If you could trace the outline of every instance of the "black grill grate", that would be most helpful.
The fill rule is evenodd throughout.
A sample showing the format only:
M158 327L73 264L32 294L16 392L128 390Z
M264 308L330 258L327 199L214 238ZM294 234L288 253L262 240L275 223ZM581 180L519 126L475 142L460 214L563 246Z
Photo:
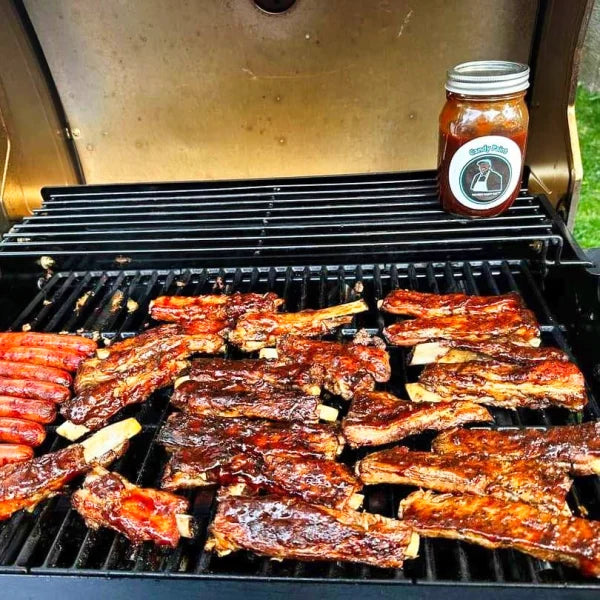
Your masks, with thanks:
M69 509L68 496L60 496L39 504L32 513L21 512L0 525L0 572L63 575L183 576L203 580L228 577L290 581L382 582L411 587L431 583L548 585L583 584L595 586L572 569L540 561L512 551L487 551L478 547L452 541L423 540L420 559L408 562L404 570L381 569L340 563L275 562L240 552L220 559L202 551L213 506L213 493L204 489L189 494L201 530L195 539L185 541L174 551L159 550L147 544L135 550L123 537L106 530L89 532L78 515ZM360 293L369 303L371 311L357 316L353 325L339 336L349 336L363 326L376 333L391 318L376 311L376 300L395 287L410 287L426 291L496 294L513 290L520 292L541 321L544 343L570 351L563 326L555 321L539 287L542 277L531 271L527 262L502 262L413 264L389 267L290 268L156 271L60 272L49 279L24 311L11 322L16 330L27 324L41 331L101 331L109 337L133 335L147 324L148 301L160 294L204 294L216 289L248 291L275 291L286 298L288 310L319 307L357 298ZM153 441L161 422L169 412L168 391L157 392L144 406L131 407L124 413L137 416L143 426L143 433L133 440L129 451L114 467L128 478L143 485L157 485L167 456ZM600 411L593 397L584 415L573 415L559 409L540 411L495 409L495 427L544 426L600 417ZM586 510L591 518L600 520L600 487L598 477L578 479L569 500L574 511ZM399 486L367 487L366 509L389 516L395 516L399 502L411 489ZM388 387L402 398L404 381L416 379L417 368L406 368L405 351L392 349L393 378ZM55 450L66 443L52 432L40 451ZM408 440L414 448L427 448L432 436L424 435ZM351 462L365 453L345 452L342 459Z
M434 171L391 175L267 180L232 182L95 186L43 189L43 206L5 235L0 247L0 256L13 257L51 256L63 269L85 269L84 258L109 268L115 259L139 266L195 266L339 264L354 261L353 256L360 253L362 262L397 262L440 259L501 259L532 258L550 263L586 263L586 258L563 240L570 236L545 199L522 192L512 208L499 218L471 220L448 215L440 210Z

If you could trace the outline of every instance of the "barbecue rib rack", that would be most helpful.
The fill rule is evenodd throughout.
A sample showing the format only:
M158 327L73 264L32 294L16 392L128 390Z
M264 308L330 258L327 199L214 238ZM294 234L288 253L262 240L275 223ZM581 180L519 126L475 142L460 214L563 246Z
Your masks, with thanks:
M8 233L0 245L0 325L3 330L67 331L120 339L140 332L149 321L148 305L158 295L274 291L286 300L286 311L321 307L364 298L371 308L338 334L338 339L349 339L362 327L375 335L397 318L377 311L377 301L397 287L443 293L492 294L518 292L540 321L543 344L560 347L583 369L591 401L580 415L560 410L492 410L497 428L542 427L600 419L599 397L600 329L599 278L545 199L522 193L512 209L501 218L473 221L451 217L438 209L434 172L408 174L207 183L106 186L45 189L43 206ZM0 525L0 586L41 595L51 580L53 593L126 596L192 594L209 598L294 594L335 597L357 594L369 598L513 597L524 592L536 598L563 598L576 589L579 598L597 597L600 585L570 568L540 561L514 551L490 551L460 542L422 539L419 557L397 570L328 562L276 562L242 552L219 558L202 550L215 507L213 490L202 489L187 493L199 533L170 551L147 545L133 548L125 538L108 530L90 531L63 495L41 503L32 513L20 512ZM143 486L158 485L167 456L155 439L160 426L173 409L168 402L170 390L162 390L143 405L130 407L120 417L135 416L144 427L115 469L133 483ZM365 488L365 509L393 518L410 487L378 485ZM591 477L578 479L568 499L572 508L600 520L600 479ZM405 398L404 383L416 380L420 368L407 366L407 350L390 348L393 377L385 389ZM406 440L413 450L427 449L431 436L421 435ZM66 442L51 432L40 452L61 448ZM368 452L345 450L342 461L352 464ZM344 415L348 404L340 400L336 405Z

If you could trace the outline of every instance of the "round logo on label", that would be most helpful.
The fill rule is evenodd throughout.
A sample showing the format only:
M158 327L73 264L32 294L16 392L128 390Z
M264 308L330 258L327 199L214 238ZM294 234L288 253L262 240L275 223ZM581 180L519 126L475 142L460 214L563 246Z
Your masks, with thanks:
M502 204L514 191L519 182L522 158L519 146L511 139L501 136L482 136L468 142L459 148L452 158L449 169L449 180L452 193L460 203L472 209L488 209Z

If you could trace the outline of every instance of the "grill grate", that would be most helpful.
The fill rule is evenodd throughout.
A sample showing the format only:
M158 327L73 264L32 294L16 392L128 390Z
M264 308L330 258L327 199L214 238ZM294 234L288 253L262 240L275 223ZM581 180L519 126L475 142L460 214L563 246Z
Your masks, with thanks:
M109 337L133 335L147 324L148 301L160 294L206 294L216 289L248 291L276 291L286 298L288 311L325 306L363 296L372 308L367 314L357 316L352 326L340 333L340 337L350 336L360 327L375 332L394 318L376 311L376 300L395 287L410 287L424 291L492 294L519 291L541 321L544 345L556 345L570 352L564 327L554 319L540 289L541 276L531 271L526 261L498 262L415 264L381 267L209 269L162 271L59 272L46 282L23 312L1 326L19 329L26 323L41 331L101 331ZM86 529L80 517L69 508L68 497L60 496L41 503L32 513L21 512L0 525L0 572L45 575L114 575L164 576L209 580L241 576L253 580L354 582L377 581L413 589L415 584L535 584L561 587L567 584L583 584L595 590L600 589L569 568L540 561L512 551L491 551L458 542L423 539L420 557L401 570L383 569L338 563L275 562L240 552L220 559L202 551L214 504L211 490L200 490L188 494L201 529L195 539L183 541L175 551L160 550L148 545L135 549L121 536L104 529L94 533ZM114 468L140 485L157 485L166 459L164 451L153 442L160 425L170 410L167 390L156 393L145 405L128 408L123 414L136 416L143 425L143 432L133 440L129 451ZM494 409L495 427L538 427L600 417L600 409L593 398L583 415L573 415L559 409L540 411ZM365 505L368 510L394 517L400 500L412 490L401 486L378 486L367 488ZM575 511L587 510L592 519L600 519L600 487L598 477L577 480L569 501ZM404 381L416 379L418 369L406 366L404 350L392 349L393 378L387 387L402 397ZM40 451L59 449L67 443L51 433ZM424 435L409 439L411 447L426 449L432 436ZM366 452L345 451L341 459L351 462ZM137 303L137 311L128 310L127 300ZM13 318L7 312L1 318Z
M360 252L362 262L390 262L439 259L441 251L446 260L462 259L467 252L470 260L531 258L550 263L587 263L587 259L570 244L563 243L571 237L545 199L531 196L524 190L508 213L496 218L475 221L451 216L440 210L434 171L391 175L265 180L234 182L93 186L43 189L43 206L7 233L0 245L0 256L23 258L49 254L62 269L85 269L84 260L92 260L108 269L115 259L138 266L166 266L297 265L353 262L352 257Z

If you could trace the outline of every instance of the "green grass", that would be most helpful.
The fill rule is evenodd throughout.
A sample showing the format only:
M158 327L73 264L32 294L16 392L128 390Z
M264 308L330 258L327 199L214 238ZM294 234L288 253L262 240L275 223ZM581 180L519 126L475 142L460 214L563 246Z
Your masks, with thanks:
M584 175L582 184L580 200L576 217L574 234L581 247L600 247L600 94L593 94L580 86L577 93L576 104L576 112L578 129L581 148Z

